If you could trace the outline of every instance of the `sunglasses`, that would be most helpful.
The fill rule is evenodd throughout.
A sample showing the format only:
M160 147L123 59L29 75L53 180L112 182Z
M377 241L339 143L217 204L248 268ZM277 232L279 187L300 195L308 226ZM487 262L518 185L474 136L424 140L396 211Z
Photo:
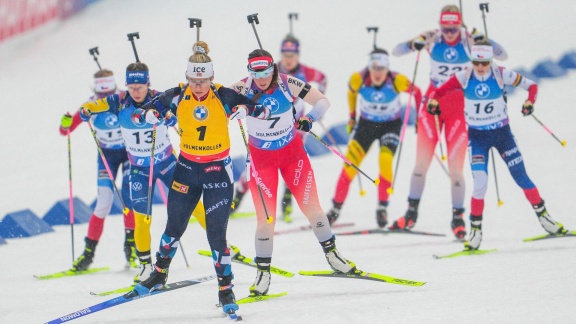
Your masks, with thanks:
M483 62L477 61L472 61L472 64L475 66L481 65L485 67L489 65L490 65L491 62L487 61Z
M460 29L458 28L441 28L441 32L444 34L453 34L457 33Z
M253 79L259 79L266 78L273 74L274 70L274 66L272 65L264 70L258 71L248 70Z
M210 83L210 79L194 79L187 77L187 81L189 82L191 86L202 86L207 84Z

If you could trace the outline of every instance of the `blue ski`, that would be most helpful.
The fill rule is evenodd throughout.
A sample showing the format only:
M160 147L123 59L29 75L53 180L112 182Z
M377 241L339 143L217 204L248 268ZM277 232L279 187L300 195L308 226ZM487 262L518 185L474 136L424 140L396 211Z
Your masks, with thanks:
M116 297L95 305L82 309L47 322L47 324L53 324L66 322L112 307L116 306L139 299L162 293L181 288L197 284L217 278L215 275L211 275L194 279L181 281L167 284L163 287L152 291L149 294L137 296L132 298L127 298L123 296Z

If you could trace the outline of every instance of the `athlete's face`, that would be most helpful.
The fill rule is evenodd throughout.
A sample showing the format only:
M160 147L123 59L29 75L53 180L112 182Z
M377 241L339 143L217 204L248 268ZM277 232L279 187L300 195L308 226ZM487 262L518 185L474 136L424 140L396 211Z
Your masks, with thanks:
M281 56L281 63L283 70L288 71L290 71L294 69L297 65L299 61L299 56L297 53L291 52L283 52Z
M129 93L133 100L137 103L142 103L145 99L147 95L149 87L147 84L129 84L131 85L127 85L127 88Z
M482 76L486 74L489 70L490 68L491 62L484 62L472 61L473 67L474 70L477 76Z
M203 79L189 78L187 76L188 83L191 90L194 95L198 98L200 98L206 95L209 91L212 78L201 78Z
M274 67L272 64L271 66L263 70L257 71L250 71L250 73L253 79L253 81L257 86L260 90L267 90L270 85L274 76Z
M457 40L460 35L460 25L456 26L451 26L447 25L443 26L441 24L441 31L444 38L448 43L453 42Z
M375 66L371 66L369 69L370 78L373 85L379 86L383 84L386 79L388 73L388 69L384 67Z

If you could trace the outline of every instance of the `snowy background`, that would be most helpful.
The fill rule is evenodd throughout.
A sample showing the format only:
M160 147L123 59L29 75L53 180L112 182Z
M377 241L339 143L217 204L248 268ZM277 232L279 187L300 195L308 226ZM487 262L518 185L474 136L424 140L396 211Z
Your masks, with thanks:
M188 27L188 18L202 18L201 39L208 42L215 67L216 82L228 85L245 76L246 56L258 45L245 16L258 12L260 23L257 28L263 47L278 56L280 41L289 32L288 13L297 11L300 20L294 22L294 32L301 42L301 61L325 72L329 78L327 95L333 104L323 123L328 126L347 121L346 89L349 75L365 66L374 36L366 32L366 26L380 26L377 44L390 50L398 43L436 26L440 10L447 1L314 1L294 0L279 7L267 1L201 1L104 0L72 18L0 44L0 92L7 123L1 128L0 215L28 208L42 217L56 201L68 198L67 140L57 132L62 113L75 111L91 93L92 75L97 69L87 49L99 46L101 66L114 70L119 86L124 84L123 70L134 58L126 33L139 32L141 37L136 43L140 59L150 67L152 87L162 91L181 82L197 31ZM573 323L576 303L574 272L576 240L570 238L523 244L522 238L544 234L521 190L517 188L500 159L496 161L502 206L498 208L492 174L486 200L483 249L499 248L498 254L435 261L431 255L459 251L462 245L453 241L450 229L451 208L448 179L435 161L431 167L415 230L445 233L446 237L391 235L342 236L337 239L340 251L365 271L428 282L424 287L408 287L365 281L295 276L291 279L273 276L271 293L287 291L289 295L275 300L241 306L239 313L250 323L348 323L352 322L415 323ZM111 272L41 282L31 276L63 270L71 266L70 226L57 226L55 232L26 239L11 239L0 248L3 270L0 282L0 323L41 323L103 301L106 297L92 297L89 291L104 291L130 284L136 270L124 271L122 217L110 216L92 266L111 266ZM576 158L576 111L572 108L576 74L573 70L562 78L541 80L535 114L568 145L563 148L531 118L523 118L519 110L526 93L517 90L509 99L512 128L524 156L528 172L546 200L549 213L568 228L576 229L574 190L576 175L571 164ZM487 17L488 33L508 50L509 60L501 65L529 70L544 58L556 60L575 47L576 7L573 1L511 0L492 2ZM79 323L189 322L214 323L224 321L213 306L218 300L214 281L109 309L75 321ZM273 265L291 271L329 268L312 232L277 235ZM72 134L72 149L74 193L87 203L96 197L96 150L88 128L83 124ZM196 249L208 249L204 231L192 223L181 240L191 266L187 269L179 252L171 266L169 282L213 274L212 260L196 255ZM340 222L355 222L355 229L375 228L376 190L363 178L366 195L361 198L357 184L354 180ZM410 175L415 155L415 133L410 127L404 141L395 191L388 211L392 221L405 212ZM328 209L342 163L334 154L313 159L322 203ZM254 256L254 218L232 220L229 224L229 240L249 256ZM246 296L256 270L234 263L236 296ZM464 1L463 16L467 26L483 29L477 1ZM392 68L412 78L416 54L391 58ZM166 210L160 205L154 206L153 249L166 223ZM429 57L422 54L416 84L424 89L428 86ZM361 168L372 176L377 177L377 150L374 145ZM232 122L233 157L245 154L237 127ZM76 257L80 254L88 225L75 225ZM278 231L307 223L297 209L293 224L277 223ZM241 211L253 210L249 195L242 204ZM468 196L473 183L466 165Z

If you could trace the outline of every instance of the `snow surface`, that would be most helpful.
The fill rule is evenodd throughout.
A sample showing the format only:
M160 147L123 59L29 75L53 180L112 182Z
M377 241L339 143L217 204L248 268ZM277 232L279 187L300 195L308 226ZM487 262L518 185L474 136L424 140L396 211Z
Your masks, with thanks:
M350 74L364 66L374 37L366 32L366 26L380 26L377 44L390 50L394 45L435 26L444 1L312 1L294 0L276 7L269 1L198 1L108 0L95 4L74 18L0 45L0 85L3 110L7 118L0 137L2 152L0 179L0 215L30 207L41 218L56 201L68 198L67 144L57 131L62 112L73 111L90 95L91 78L96 69L87 49L99 45L101 65L116 71L118 83L124 84L123 69L134 59L126 33L141 32L137 45L140 59L150 66L152 86L162 91L181 81L197 30L189 30L187 17L202 18L201 38L210 44L217 82L228 85L245 76L246 56L258 45L245 16L259 12L258 32L264 47L277 56L281 40L289 30L288 12L299 12L299 20L294 22L294 32L301 41L301 61L324 71L329 77L328 95L333 105L323 122L328 126L347 120L346 86ZM459 251L463 245L452 241L449 227L451 210L448 179L435 161L431 167L416 230L444 233L446 237L391 235L339 236L339 251L366 271L428 282L424 287L409 287L349 279L273 276L271 293L287 291L289 295L276 300L240 306L245 322L258 323L574 323L576 302L574 273L576 239L568 238L523 244L523 238L543 233L530 206L500 160L496 161L502 207L498 207L492 174L486 199L483 249L498 248L499 252L483 256L436 260L431 255ZM106 300L88 293L129 285L136 270L124 271L122 217L110 216L92 266L111 266L111 272L41 282L31 276L64 270L71 265L70 226L58 226L55 232L26 239L10 239L0 249L3 271L0 281L0 323L40 323ZM546 200L550 213L569 228L576 229L574 190L576 175L570 161L576 161L576 110L572 109L576 72L570 72L565 78L542 80L535 114L568 145L564 149L531 118L523 118L519 112L526 93L517 90L509 99L512 127L526 161L528 172ZM492 2L487 16L488 34L507 48L510 58L503 66L531 68L543 58L558 59L574 46L576 6L573 1L512 0ZM76 320L80 323L190 322L213 323L223 322L214 305L218 300L215 281L119 306ZM311 231L276 236L274 265L294 272L309 269L328 269L321 251ZM95 172L96 151L88 128L82 125L72 136L74 194L88 203L96 197ZM204 231L193 223L181 240L191 266L187 269L179 251L172 264L169 282L213 274L212 261L195 253L208 247ZM340 221L355 222L355 230L375 227L376 190L362 178L367 195L361 198L356 180L352 186ZM415 133L411 127L406 134L395 191L388 211L393 221L405 211L409 180L415 154ZM334 154L312 159L324 208L328 209L342 163ZM248 256L254 256L254 218L230 220L228 238ZM254 269L234 264L236 297L246 296L255 273ZM477 1L464 1L464 19L469 27L483 28ZM154 206L153 248L156 244L167 220L165 207ZM412 77L415 54L391 59L393 69ZM370 175L377 176L377 150L374 146L361 167ZM417 84L425 89L430 60L423 54L417 73ZM80 254L87 225L74 225L76 256ZM230 125L235 138L232 157L245 154L237 127ZM296 210L293 224L277 223L277 230L306 224L305 218ZM248 196L240 211L253 210ZM473 182L466 166L468 195Z

